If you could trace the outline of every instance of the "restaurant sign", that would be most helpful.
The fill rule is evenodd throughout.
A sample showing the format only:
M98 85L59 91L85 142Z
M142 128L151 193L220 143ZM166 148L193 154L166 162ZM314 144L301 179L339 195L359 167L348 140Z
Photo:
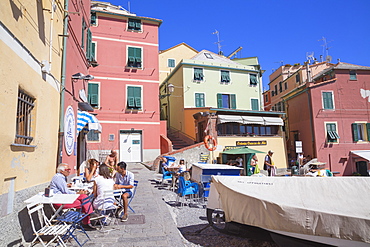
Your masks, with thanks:
M240 147L243 146L260 146L267 145L267 141L265 140L261 140L263 141L236 141L236 146Z

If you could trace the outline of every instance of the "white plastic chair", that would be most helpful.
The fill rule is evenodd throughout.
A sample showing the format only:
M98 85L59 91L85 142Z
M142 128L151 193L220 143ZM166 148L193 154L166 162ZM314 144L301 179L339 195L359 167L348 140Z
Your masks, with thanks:
M101 226L99 230L101 232L108 232L114 230L119 230L115 228L113 228L105 230L104 227L106 226L110 226L112 222L117 225L118 225L118 220L115 216L117 212L118 207L114 204L116 201L115 196L121 196L122 192L122 190L108 190L103 192L103 201L104 199L103 207L96 210L100 212L100 214L104 216L104 217L98 220ZM105 206L108 201L109 206Z
M44 210L44 204L33 203L28 205L27 206L28 212L30 219L31 224L35 237L30 245L32 246L36 240L39 240L41 244L45 247L57 240L62 246L66 246L63 240L62 241L62 236L64 236L68 230L70 226L66 224L62 223L57 224L53 226L46 216ZM50 241L45 244L41 236L53 236ZM34 220L38 219L41 226L41 229L36 229Z

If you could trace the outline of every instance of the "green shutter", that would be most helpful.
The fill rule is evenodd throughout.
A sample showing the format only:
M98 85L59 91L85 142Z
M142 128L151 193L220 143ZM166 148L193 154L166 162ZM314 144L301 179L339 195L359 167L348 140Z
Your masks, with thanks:
M251 106L252 110L254 110L258 111L259 109L258 99L251 99Z
M351 125L352 127L353 141L356 142L359 140L358 137L358 131L357 127L358 128L356 123L352 123Z
M200 107L205 107L205 102L204 95L202 92L200 95Z
M96 43L92 42L91 45L91 59L92 57L91 61L94 61L96 56Z
M137 30L141 30L141 21L137 20L136 25L135 26Z
M332 92L324 92L322 93L323 99L323 108L326 109L333 109L333 105Z
M230 94L230 99L231 109L236 109L236 95L234 94Z
M91 14L91 23L90 21L91 25L96 25L96 14L97 13L93 12Z
M128 25L129 29L134 29L135 27L135 20L133 19L129 19Z
M142 107L141 100L141 87L135 87L129 86L127 89L127 103L128 107L133 108L140 108Z
M134 93L135 101L135 105L137 108L141 108L142 107L141 102L141 87L134 87Z
M84 49L85 41L85 34L86 24L83 18L82 20L82 25L81 40L81 48Z
M217 106L218 108L222 108L223 104L222 103L222 94L217 94Z
M200 94L199 93L195 93L195 105L196 107L200 107Z
M99 105L99 100L98 102L99 96L99 84L93 83L89 83L88 86L88 101L91 106L95 106L95 107Z
M92 55L91 57L92 51L92 35L90 29L87 29L87 33L86 48L86 58L90 61L92 61Z

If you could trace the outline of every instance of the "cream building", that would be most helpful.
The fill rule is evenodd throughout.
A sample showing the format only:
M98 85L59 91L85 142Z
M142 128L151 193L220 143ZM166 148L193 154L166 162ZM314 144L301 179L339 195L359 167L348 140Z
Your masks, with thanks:
M5 245L11 243L24 241L20 226L21 216L18 212L25 208L23 201L45 188L47 184L55 173L57 155L59 116L59 100L61 69L64 1L25 0L23 1L0 1L0 92L0 110L1 114L0 147L1 166L0 179L0 221L4 227L1 242Z

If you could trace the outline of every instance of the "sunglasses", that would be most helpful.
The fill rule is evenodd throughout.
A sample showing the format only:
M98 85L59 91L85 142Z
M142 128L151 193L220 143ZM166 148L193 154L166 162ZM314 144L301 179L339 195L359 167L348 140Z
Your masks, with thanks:
M65 171L71 171L71 169L65 169Z

